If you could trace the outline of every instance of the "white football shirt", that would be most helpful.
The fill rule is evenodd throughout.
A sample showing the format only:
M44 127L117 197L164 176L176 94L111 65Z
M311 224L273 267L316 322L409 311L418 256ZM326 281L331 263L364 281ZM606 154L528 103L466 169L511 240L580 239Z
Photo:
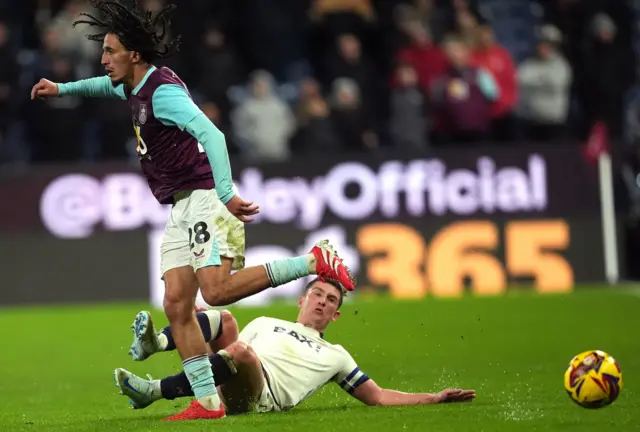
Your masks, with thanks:
M248 324L239 335L239 339L251 346L259 358L267 374L271 392L280 410L286 410L294 407L309 397L330 380L337 383L350 394L370 378L360 370L349 353L341 345L334 345L324 340L319 332L301 324L268 317L259 317Z

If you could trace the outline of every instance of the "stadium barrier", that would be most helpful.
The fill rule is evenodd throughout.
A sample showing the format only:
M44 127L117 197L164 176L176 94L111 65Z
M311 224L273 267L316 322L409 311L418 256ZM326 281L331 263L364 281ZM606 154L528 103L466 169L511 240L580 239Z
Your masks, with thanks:
M234 165L235 182L243 198L261 204L260 219L247 226L247 266L306 252L316 240L329 237L359 277L359 294L387 290L393 297L457 296L468 290L488 296L523 284L544 293L570 291L579 283L607 280L601 203L602 167L588 164L577 146L504 146L446 149L412 155L329 156L285 163L256 166ZM33 168L22 174L5 175L0 181L0 196L5 204L0 215L0 254L6 286L0 293L0 304L148 299L159 307L164 289L159 278L159 244L170 207L157 204L136 166L107 164L88 167ZM240 302L245 305L262 304L276 297L296 297L305 281L298 281Z

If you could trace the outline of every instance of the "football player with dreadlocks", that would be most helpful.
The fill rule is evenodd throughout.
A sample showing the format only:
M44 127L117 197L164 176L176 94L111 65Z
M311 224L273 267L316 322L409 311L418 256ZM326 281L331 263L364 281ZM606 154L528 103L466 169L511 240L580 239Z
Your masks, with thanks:
M126 100L129 106L138 144L137 150L142 170L155 197L160 203L172 205L161 246L161 272L165 285L164 310L171 325L175 346L183 361L183 367L196 399L184 412L168 418L175 420L218 418L225 417L224 407L220 402L205 343L194 309L195 299L199 288L206 303L215 306L226 305L262 291L313 274L338 281L346 290L354 290L353 278L339 256L326 240L315 245L308 255L273 261L262 266L244 268L244 223L250 222L259 211L258 206L239 198L232 181L231 170L224 136L198 108L182 80L170 68L154 66L154 62L168 57L178 49L180 39L165 41L169 22L168 15L176 6L170 4L157 14L141 10L135 0L129 6L121 0L89 0L98 14L81 14L86 18L73 23L87 25L100 30L87 38L102 43L103 51L101 62L108 75L69 83L55 83L42 78L32 89L31 99L70 95L92 97L111 97ZM135 360L145 355L140 345L148 323L143 319L133 323L134 339L130 352Z

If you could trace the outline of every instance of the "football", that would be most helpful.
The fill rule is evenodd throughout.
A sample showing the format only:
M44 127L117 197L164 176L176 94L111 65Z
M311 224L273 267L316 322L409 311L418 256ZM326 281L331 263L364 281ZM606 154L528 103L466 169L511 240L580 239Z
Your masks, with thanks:
M591 350L579 354L572 358L565 373L564 382L566 390L573 401L585 408L601 408L614 402L619 396L623 384L622 373L618 363L614 358L605 352L598 350Z

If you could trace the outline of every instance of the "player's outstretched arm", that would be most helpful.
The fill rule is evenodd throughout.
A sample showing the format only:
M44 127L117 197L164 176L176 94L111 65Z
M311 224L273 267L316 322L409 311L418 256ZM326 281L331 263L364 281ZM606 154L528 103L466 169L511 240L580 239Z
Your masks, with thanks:
M90 97L105 97L126 99L122 83L114 87L111 80L108 76L104 76L66 83L55 83L44 78L32 87L31 94L31 100L36 98L43 99L50 97L66 96L66 95Z
M258 206L250 202L246 202L239 197L233 189L231 170L225 138L223 133L203 114L197 116L186 126L186 130L192 134L201 144L205 151L210 162L216 186L216 191L220 199L234 216L243 222L247 223L253 220L250 216L254 215L258 213Z
M407 393L389 389L384 389L378 386L373 380L369 379L355 389L352 393L353 396L364 403L371 406L376 405L388 406L399 405L416 405L440 403L455 402L464 402L473 400L476 397L475 390L447 389L437 393Z

